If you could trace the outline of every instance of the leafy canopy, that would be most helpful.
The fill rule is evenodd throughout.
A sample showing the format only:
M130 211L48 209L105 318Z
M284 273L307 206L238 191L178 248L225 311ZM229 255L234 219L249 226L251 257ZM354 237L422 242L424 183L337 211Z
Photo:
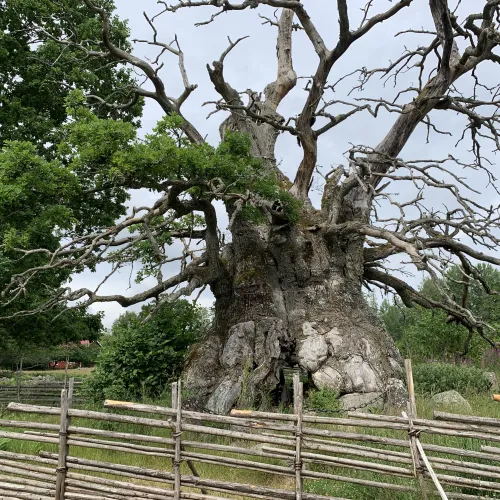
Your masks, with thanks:
M100 39L101 25L99 19L82 3L65 0L54 2L50 0L0 0L0 119L0 146L8 140L31 141L43 155L53 154L60 127L67 119L65 99L73 88L80 88L87 94L108 98L117 94L128 95L135 84L130 71L117 63L104 64L97 58L89 58L81 51L69 45L61 45L54 39L69 39L76 31L82 39L87 40L87 50L99 50L99 44L90 41ZM122 110L101 106L96 109L100 115L126 119L136 123L142 109L142 102L138 101L131 109ZM127 23L112 16L113 41L125 48L129 48ZM111 14L114 9L113 2L105 1L102 6ZM34 28L47 33L42 44Z
M88 57L78 49L55 42L57 38L67 39L76 31L87 41L89 50L98 49L98 44L89 41L98 39L101 32L101 20L84 5L67 0L0 0L0 288L4 288L13 275L47 263L43 254L20 255L15 249L45 248L52 251L59 246L62 237L77 228L90 229L98 225L112 222L123 210L122 204L126 198L122 191L114 197L84 196L84 190L94 185L89 171L87 178L80 177L70 164L67 156L58 152L58 145L66 140L68 117L68 98L73 88L80 88L83 92L107 98L122 94L128 96L135 84L130 72L117 62L107 63ZM66 305L62 304L44 313L22 318L0 320L0 345L14 353L38 346L93 337L100 333L102 317L79 311L65 311ZM70 276L70 270L60 268L31 279L29 294L23 289L14 303L4 298L0 301L0 317L8 317L21 310L37 310ZM102 105L94 108L96 114L102 118L120 118L134 128L142 111L142 100L138 101L126 111ZM112 17L113 41L128 49L128 29L125 23ZM114 8L113 2L105 1L102 6L111 14ZM45 31L46 35L42 42L36 29Z
M0 216L6 216L15 208L16 214L11 223L2 228L0 236L3 243L3 251L16 248L42 248L55 249L62 237L88 233L97 228L115 224L116 219L125 212L130 189L140 187L160 192L177 183L185 190L184 195L194 200L204 200L210 203L218 199L238 200L251 193L249 200L256 207L265 200L270 201L281 199L291 215L298 212L298 205L280 188L275 175L263 167L262 162L250 155L250 139L243 134L231 133L216 147L206 144L192 144L181 133L182 118L175 115L164 117L151 133L139 140L136 128L128 121L101 118L83 105L83 94L77 90L67 98L69 122L61 127L62 141L57 145L58 159L48 160L39 155L33 145L25 142L9 141L0 152L0 178L3 182L0 200ZM202 227L204 220L200 214L192 214L185 218L175 216L171 210L150 220L149 228L163 227L159 243L171 244L169 231ZM150 242L146 240L133 248L118 251L117 259L130 261L139 259L145 267L139 278L149 275L147 270L155 256ZM35 258L43 263L49 259L43 254L37 253ZM131 232L144 231L143 225L130 227ZM31 259L24 259L23 265L28 264ZM39 179L50 179L46 183Z

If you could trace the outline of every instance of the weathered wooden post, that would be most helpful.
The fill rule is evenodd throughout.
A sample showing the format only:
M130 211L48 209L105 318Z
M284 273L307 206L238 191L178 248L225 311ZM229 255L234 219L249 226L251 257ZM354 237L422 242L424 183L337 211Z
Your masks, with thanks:
M59 441L58 466L56 470L55 500L64 500L65 494L65 485L67 469L67 458L69 454L68 437L68 429L70 425L70 418L69 413L72 403L74 388L74 379L72 378L67 389L62 389L61 394L61 405Z
M424 500L428 499L426 483L423 474L423 468L420 460L420 456L417 445L417 440L413 426L413 421L417 416L416 402L414 388L411 359L405 359L405 366L408 390L409 395L408 410L409 433L410 447L413 461L414 473L418 480L421 492L421 495Z
M174 466L174 500L179 500L181 491L181 453L182 415L182 411L181 382L179 381L172 384L172 409L176 410L175 421L175 430L173 434L175 448L174 453L173 468Z
M303 487L302 474L302 461L301 457L302 439L303 402L303 385L300 381L300 373L295 373L293 378L294 400L294 412L296 416L296 430L295 434L296 438L295 461L296 491L296 500L302 500L302 491Z
M18 370L16 374L16 388L17 402L21 402L21 372Z

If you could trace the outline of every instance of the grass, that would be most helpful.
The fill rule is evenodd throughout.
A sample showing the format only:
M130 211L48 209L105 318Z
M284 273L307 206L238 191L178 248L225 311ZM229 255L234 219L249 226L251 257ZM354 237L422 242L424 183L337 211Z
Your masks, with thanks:
M65 370L61 369L62 370L27 370L22 373L27 377L42 375L49 376L56 378L65 378ZM90 375L94 369L93 367L91 368L82 368L68 369L67 372L68 376L81 377L85 377Z
M336 481L320 479L304 481L305 491L328 496L360 500L415 500L420 498L418 494L397 492L386 489L373 488ZM215 464L197 463L196 466L202 477L285 489L294 489L294 476L281 476ZM118 463L168 471L172 470L171 460L167 458L126 453L103 449L71 447L71 455L101 461ZM307 464L307 469L350 477L408 485L416 487L411 480L350 469L318 464ZM167 437L170 433L169 429L158 429L135 424L116 423L83 419L74 419L73 425ZM480 450L481 441L456 437L445 437L425 434L421 436L422 442L464 449ZM470 395L468 399L475 415L500 418L500 403L493 402L488 395ZM33 442L9 440L0 440L0 448L9 451L37 454L42 450L56 452L57 446ZM243 441L236 441L214 436L203 436L184 433L183 440L203 440L214 443L251 447L260 445ZM339 430L352 431L407 440L407 432L378 429L367 429L339 427ZM1 418L58 423L58 417L7 412ZM417 398L418 415L422 418L432 418L432 408L428 399L422 396ZM265 461L279 465L291 465L281 460L268 460L255 457L209 451L205 451L212 454L257 461ZM184 462L182 471L185 475L191 473ZM140 416L158 418L158 416L142 414ZM464 493L473 494L473 491L460 490ZM235 495L231 497L240 499L245 497ZM147 446L160 446L144 442ZM448 456L459 461L457 456ZM378 445L370 444L373 448ZM334 430L333 426L327 428Z
M79 368L67 370L67 374L64 370L25 370L20 373L22 373L21 378L22 384L26 385L29 381L35 377L41 376L49 378L62 383L66 377L70 378L73 377L78 380L80 380L90 376L94 368ZM17 372L0 371L1 385L15 385L17 380Z

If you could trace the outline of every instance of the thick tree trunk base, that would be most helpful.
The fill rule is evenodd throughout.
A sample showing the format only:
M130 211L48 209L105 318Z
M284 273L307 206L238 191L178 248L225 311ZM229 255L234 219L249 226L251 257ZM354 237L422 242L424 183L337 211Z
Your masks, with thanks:
M312 384L320 389L327 388L342 395L356 393L382 393L402 376L402 360L390 337L365 302L361 294L347 295L345 284L340 281L331 280L320 285L288 292L285 301L286 318L259 314L259 308L265 313L267 308L259 299L259 294L247 298L255 303L248 307L251 315L244 315L243 320L226 328L216 327L207 338L193 349L185 375L185 382L199 402L212 411L225 414L234 406L264 406L267 401L282 398L283 380L282 371L284 367L299 368L308 373Z
M185 373L185 387L190 388L199 403L218 413L226 413L234 406L262 405L272 397L279 400L283 383L282 368L299 368L308 373L310 382L318 388L328 388L341 394L384 392L390 380L402 378L402 365L400 356L391 339L365 301L361 291L363 267L363 241L358 239L351 241L325 235L310 222L317 217L312 209L305 214L309 219L295 224L279 224L255 225L240 219L232 227L233 242L226 246L222 257L227 269L227 280L212 286L216 299L214 327L206 339L193 349Z

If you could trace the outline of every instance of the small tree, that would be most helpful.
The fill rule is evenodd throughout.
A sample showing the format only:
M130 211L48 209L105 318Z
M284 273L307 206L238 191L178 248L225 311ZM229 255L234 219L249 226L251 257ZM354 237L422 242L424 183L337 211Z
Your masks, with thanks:
M171 304L163 304L147 322L143 321L150 315L152 306L145 306L140 313L127 312L118 318L113 325L111 335L104 337L102 343L102 349L97 361L97 367L89 383L90 391L96 400L106 397L139 399L143 397L158 397L166 388L169 382L180 376L190 346L200 338L207 326L207 315L205 310L195 306L186 301L182 300Z

